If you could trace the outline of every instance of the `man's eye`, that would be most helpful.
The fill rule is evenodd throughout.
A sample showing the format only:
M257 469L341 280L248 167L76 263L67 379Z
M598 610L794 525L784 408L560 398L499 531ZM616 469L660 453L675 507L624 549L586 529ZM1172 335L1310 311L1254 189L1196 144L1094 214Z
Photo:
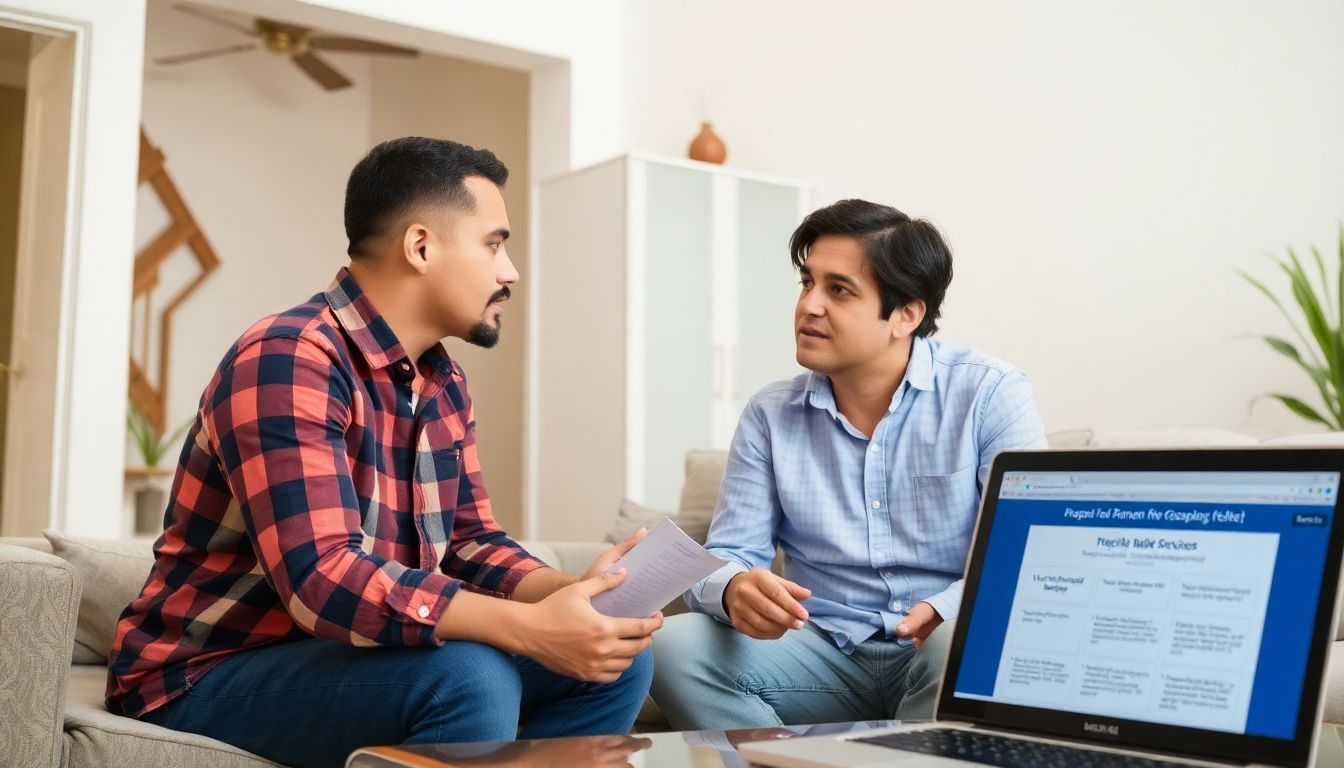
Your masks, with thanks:
M492 251L497 252L502 243L497 242L493 242L488 245Z
M800 280L800 285L805 289L810 289L812 286L812 281L806 279L802 279L804 280Z
M846 295L850 293L845 287L837 285L832 287L833 294L834 293L837 295Z

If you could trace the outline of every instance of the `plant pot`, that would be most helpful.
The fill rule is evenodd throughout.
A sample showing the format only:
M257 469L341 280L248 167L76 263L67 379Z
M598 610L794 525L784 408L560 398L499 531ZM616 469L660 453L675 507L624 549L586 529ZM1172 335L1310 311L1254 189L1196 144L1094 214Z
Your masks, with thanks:
M167 501L167 493L164 488L153 485L148 485L135 490L135 531L136 535L145 534L157 534L163 530Z

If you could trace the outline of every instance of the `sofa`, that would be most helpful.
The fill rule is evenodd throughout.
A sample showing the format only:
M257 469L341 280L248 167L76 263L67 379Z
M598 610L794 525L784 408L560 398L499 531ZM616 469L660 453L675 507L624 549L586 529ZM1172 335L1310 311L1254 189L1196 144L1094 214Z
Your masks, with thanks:
M149 569L149 540L94 541L48 531L44 539L0 539L0 725L0 754L7 764L44 768L150 764L218 768L267 766L275 764L218 741L174 731L111 714L103 706L106 655L116 617L138 591ZM1262 441L1239 433L1216 430L1144 430L1112 431L1074 430L1048 435L1052 448L1083 448L1344 445L1344 433L1308 435ZM703 539L723 474L724 452L694 450L686 456L686 477L678 510L659 511L626 502L615 517L606 539L618 542L633 529L669 515L694 537ZM580 574L606 546L606 542L523 542L528 549L554 567ZM1325 721L1344 724L1344 632L1338 634L1327 676ZM636 731L666 730L655 707L647 706L636 725ZM664 612L671 614L685 609L677 601Z

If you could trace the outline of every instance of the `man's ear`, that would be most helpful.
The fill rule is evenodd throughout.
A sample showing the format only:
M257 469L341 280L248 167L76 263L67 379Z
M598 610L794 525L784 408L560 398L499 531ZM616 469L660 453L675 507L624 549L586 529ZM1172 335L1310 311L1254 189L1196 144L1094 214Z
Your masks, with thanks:
M898 340L909 338L919 326L924 318L927 310L925 302L921 299L915 299L903 306L895 308L889 318L889 322L893 339Z
M406 263L414 270L422 274L428 270L428 257L426 251L430 234L428 228L421 224L413 222L407 228L404 233L402 243L402 256Z

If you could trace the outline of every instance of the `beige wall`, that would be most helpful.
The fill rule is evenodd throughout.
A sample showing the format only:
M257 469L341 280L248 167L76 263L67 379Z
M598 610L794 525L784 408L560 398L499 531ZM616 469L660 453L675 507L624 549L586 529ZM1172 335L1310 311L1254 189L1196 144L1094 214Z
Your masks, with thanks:
M25 91L19 88L0 86L0 362L9 363L11 356L12 326L14 307L15 274L17 250L17 235L25 105ZM0 467L4 466L4 438L7 420L8 377L0 374Z
M526 259L529 222L529 184L528 127L529 81L528 74L444 57L425 56L412 60L379 59L372 63L369 144L401 136L418 135L449 139L492 150L509 168L511 181L504 190L512 232L507 248L520 274L520 282L506 307L502 339L494 349L484 350L455 339L446 341L450 353L465 368L474 402L481 458L496 517L505 530L521 535L524 443L523 407L527 292L529 288Z

